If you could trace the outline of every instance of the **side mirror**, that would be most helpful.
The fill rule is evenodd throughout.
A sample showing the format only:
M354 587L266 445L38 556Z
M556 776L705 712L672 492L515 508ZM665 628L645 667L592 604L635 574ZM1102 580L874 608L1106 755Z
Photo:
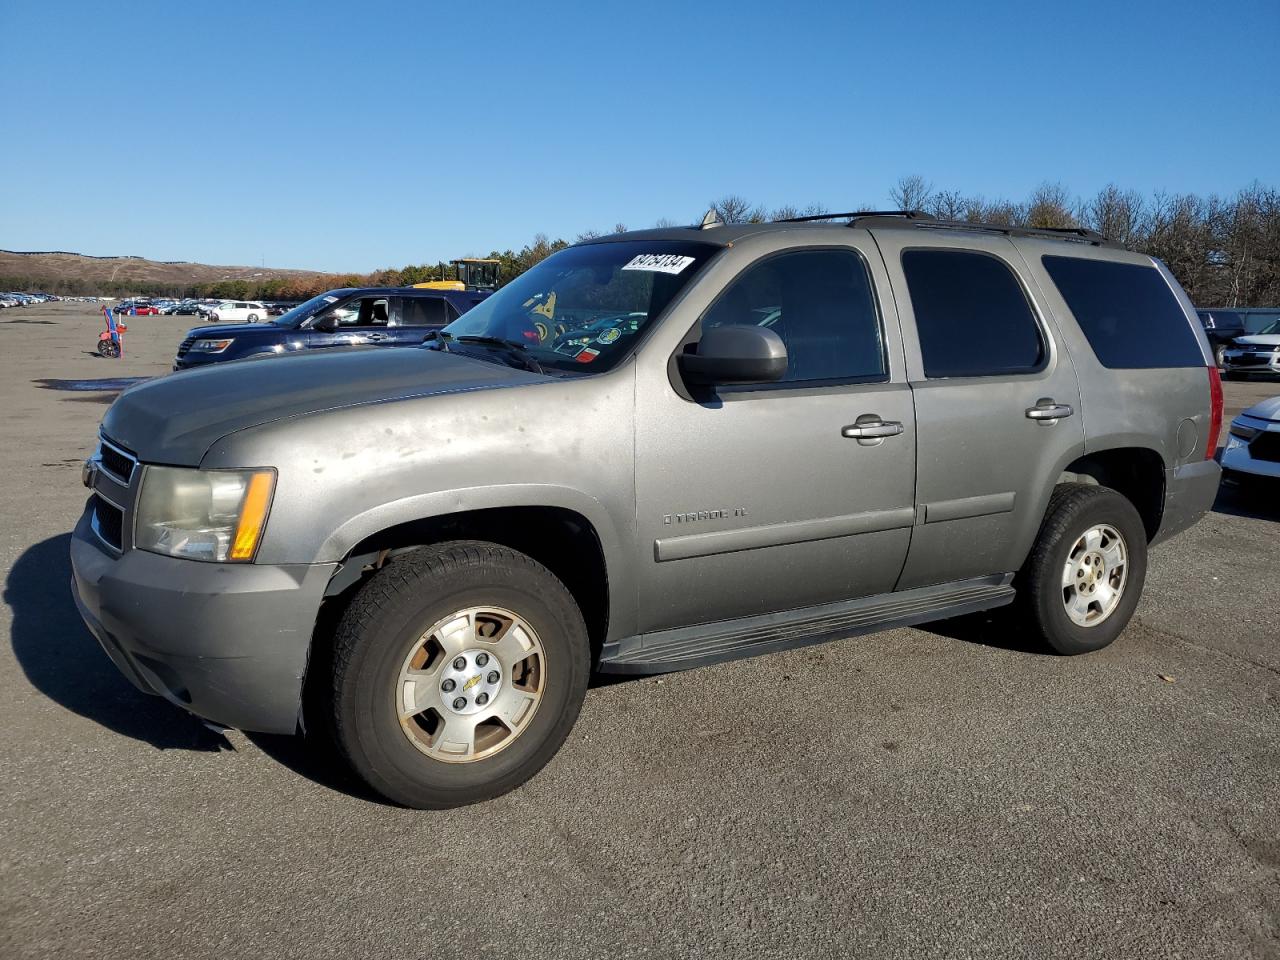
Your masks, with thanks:
M708 385L725 384L745 384L777 381L786 375L788 363L786 348L780 336L769 328L751 325L727 325L706 329L693 352L678 355L677 362L682 375L687 383Z

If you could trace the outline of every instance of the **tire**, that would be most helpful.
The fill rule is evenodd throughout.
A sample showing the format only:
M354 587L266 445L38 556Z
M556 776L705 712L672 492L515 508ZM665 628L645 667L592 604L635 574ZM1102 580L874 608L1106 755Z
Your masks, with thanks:
M108 358L115 358L119 356L119 347L114 341L108 340L98 340L97 352L102 356Z
M250 323L256 323L259 317L255 314L249 314L246 320Z
M1127 625L1140 598L1147 566L1147 534L1142 520L1132 502L1111 488L1084 484L1059 484L1055 489L1031 553L1014 581L1018 591L1017 612L1023 626L1038 636L1049 649L1061 655L1075 655L1095 651L1109 645ZM1106 531L1119 536L1123 564L1115 564L1116 550ZM1083 545L1087 535L1103 532L1098 545ZM1108 590L1119 591L1113 603L1107 604ZM1101 568L1103 576L1091 580L1091 575ZM1079 616L1089 618L1089 622L1079 623Z
M395 557L362 586L343 613L335 633L329 711L336 748L355 774L377 793L395 803L412 808L441 809L483 801L508 792L531 778L550 760L568 736L585 697L591 661L590 644L581 613L567 589L550 571L526 555L489 542L453 541ZM527 640L535 653L509 656ZM497 675L492 697L484 691ZM455 709L461 702L469 712L464 716ZM510 723L495 716L505 710ZM457 742L446 734L459 730ZM529 678L536 675L536 695ZM432 705L419 713L423 701Z
M1216 366L1220 369L1224 367L1225 363L1226 344L1220 344L1215 347L1214 353Z

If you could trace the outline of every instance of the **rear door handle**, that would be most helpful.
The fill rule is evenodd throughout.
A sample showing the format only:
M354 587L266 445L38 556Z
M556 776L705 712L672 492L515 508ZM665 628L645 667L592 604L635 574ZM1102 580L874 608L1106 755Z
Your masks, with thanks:
M865 419L859 418L859 422L843 427L841 433L843 437L857 439L876 439L899 435L905 431L901 422L885 421L878 419Z
M1073 407L1067 404L1060 404L1049 398L1040 398L1036 405L1025 410L1025 416L1030 419L1043 422L1051 422L1073 415L1074 411Z

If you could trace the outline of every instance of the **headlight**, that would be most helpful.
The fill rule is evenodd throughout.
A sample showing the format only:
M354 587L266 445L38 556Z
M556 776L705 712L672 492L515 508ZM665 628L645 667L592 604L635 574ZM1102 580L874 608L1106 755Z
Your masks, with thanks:
M198 339L193 342L190 349L193 351L208 352L214 353L224 351L230 344L234 342L234 338L228 338L226 339Z
M134 541L138 548L172 556L216 562L242 562L252 560L264 529L275 483L275 470L234 471L146 466L136 514Z
M1232 422L1229 428L1229 434L1240 438L1247 441L1251 440L1258 435L1261 431L1237 422Z

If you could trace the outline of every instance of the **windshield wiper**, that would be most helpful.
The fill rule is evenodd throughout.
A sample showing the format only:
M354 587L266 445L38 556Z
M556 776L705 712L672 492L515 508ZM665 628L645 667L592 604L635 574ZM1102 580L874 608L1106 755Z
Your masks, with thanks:
M460 343L476 343L486 346L502 348L507 356L516 360L525 368L533 372L541 374L545 372L542 367L528 352L528 347L524 344L514 340L494 336L476 335L463 335L455 336L441 331L441 335Z

